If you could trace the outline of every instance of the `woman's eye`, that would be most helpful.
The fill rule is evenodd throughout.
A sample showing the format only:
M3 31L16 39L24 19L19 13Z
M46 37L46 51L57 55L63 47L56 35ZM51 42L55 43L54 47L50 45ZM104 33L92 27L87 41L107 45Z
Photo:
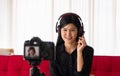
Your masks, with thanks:
M72 30L70 31L74 31L76 30Z
M68 31L65 29L63 29L63 31Z
M77 30L72 29L72 30L69 31L73 31L73 32Z

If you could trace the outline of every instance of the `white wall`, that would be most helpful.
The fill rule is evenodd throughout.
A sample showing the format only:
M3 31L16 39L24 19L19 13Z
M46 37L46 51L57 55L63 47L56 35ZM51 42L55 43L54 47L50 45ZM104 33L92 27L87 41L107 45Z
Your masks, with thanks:
M95 55L120 55L120 46L119 48L120 42L120 33L119 35L120 29L120 21L119 23L120 17L120 1L118 0L47 0L47 3L46 0L0 0L0 39L1 45L0 43L0 48L12 48L15 50L15 54L23 54L23 49L24 41L30 39L34 36L37 36L41 38L42 40L47 41L51 41L56 42L56 39L57 35L55 31L55 25L59 16L64 13L67 12L74 12L80 15L83 21L85 29L85 34L86 40L88 45L90 45L94 48L95 52Z

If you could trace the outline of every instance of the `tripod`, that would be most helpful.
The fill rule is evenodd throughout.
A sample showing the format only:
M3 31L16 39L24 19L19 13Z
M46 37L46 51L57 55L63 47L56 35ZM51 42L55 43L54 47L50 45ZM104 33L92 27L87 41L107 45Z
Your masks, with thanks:
M41 61L29 61L29 64L33 66L30 68L30 76L45 76L45 74L44 73L40 73L40 69L36 66L39 65Z
M39 67L38 69L36 66L33 66L30 70L30 76L45 76L45 74L44 73L40 73Z

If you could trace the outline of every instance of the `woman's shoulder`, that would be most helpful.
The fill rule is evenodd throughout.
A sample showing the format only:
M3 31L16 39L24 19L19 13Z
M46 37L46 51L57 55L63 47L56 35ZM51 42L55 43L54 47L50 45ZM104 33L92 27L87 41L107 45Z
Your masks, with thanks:
M84 56L92 56L94 55L94 51L93 47L92 47L88 45L84 48L83 52ZM88 55L88 54L89 54L90 55Z
M91 52L89 51L94 52L94 50L92 46L87 45L84 50L88 51Z
M90 49L93 50L93 47L88 45L86 45L86 49Z

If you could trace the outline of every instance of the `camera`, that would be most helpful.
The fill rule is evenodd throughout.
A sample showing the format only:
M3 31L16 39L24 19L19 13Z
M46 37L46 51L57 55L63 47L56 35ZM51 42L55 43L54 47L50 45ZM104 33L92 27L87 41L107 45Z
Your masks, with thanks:
M38 37L34 37L30 40L26 40L24 44L24 56L25 60L33 61L42 60L53 60L54 58L54 43L52 42L47 42L43 41Z
M42 59L43 60L54 60L55 55L54 54L55 50L54 49L55 47L53 42L42 41L39 37L35 37L31 38L31 40L26 40L24 43L24 59L29 61L29 64L33 66L33 69L32 67L30 74L31 72L31 76L37 76L35 75L40 76L44 76L44 74L40 74L39 72L39 68L38 70L37 65L39 65Z

